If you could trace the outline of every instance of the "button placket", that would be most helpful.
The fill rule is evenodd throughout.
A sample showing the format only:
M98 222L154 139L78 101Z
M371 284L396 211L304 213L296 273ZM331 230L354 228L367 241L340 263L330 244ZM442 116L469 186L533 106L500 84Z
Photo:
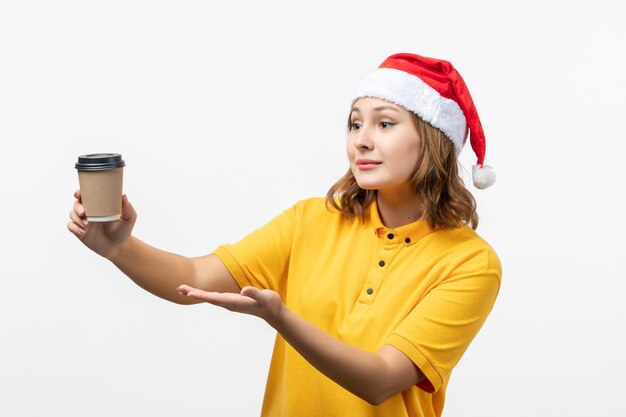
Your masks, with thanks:
M396 233L388 229L386 230L381 230L378 234L379 247L377 257L373 261L372 269L366 281L363 286L358 299L358 303L362 305L361 311L367 311L365 305L369 306L373 303L382 282L387 274L390 263L400 249L404 246L403 241Z

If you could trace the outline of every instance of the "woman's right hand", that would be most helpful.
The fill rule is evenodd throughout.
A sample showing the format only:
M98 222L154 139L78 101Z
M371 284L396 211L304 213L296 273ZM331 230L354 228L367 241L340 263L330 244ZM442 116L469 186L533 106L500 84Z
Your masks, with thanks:
M108 259L113 258L124 244L130 237L137 218L137 213L124 195L122 201L122 210L121 219L109 222L87 222L84 208L82 202L80 190L78 190L73 194L76 199L73 208L70 212L70 218L72 221L67 224L68 230L72 233L84 244L91 250Z

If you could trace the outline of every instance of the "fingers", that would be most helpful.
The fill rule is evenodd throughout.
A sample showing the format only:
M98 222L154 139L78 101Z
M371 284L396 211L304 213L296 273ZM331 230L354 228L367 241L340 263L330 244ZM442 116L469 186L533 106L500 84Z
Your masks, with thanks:
M85 217L85 211L83 206L78 199L74 203L72 212L70 210L70 218L77 224L81 226L86 226L88 223ZM80 198L80 193L79 196Z
M255 300L260 301L261 295L261 291L258 289L254 287L250 286L243 287L240 293L243 297L244 296L251 298Z
M213 303L219 300L222 294L214 292L209 292L197 289L187 285L180 285L177 289L180 294L195 298L203 301Z
M79 219L85 216L85 211L83 206L82 203L80 190L76 190L74 194L74 196L77 200L74 202L73 207L73 211ZM70 213L70 218L72 218L72 220L76 221L75 217L72 216L72 213ZM80 220L79 222L76 223L80 223Z
M206 295L211 294L201 290L197 289L185 284L178 286L177 289L178 293L184 296L187 296L195 298L199 300L206 301L208 301Z
M180 294L184 295L233 311L248 313L253 314L253 310L259 306L256 300L249 297L234 293L224 293L205 291L194 288L187 285L182 285L177 288L177 290Z
M84 212L82 216L78 214L76 210L71 210L69 214L70 219L76 224L82 227L84 227L88 225L89 224L88 220L84 217Z
M190 286L184 284L177 287L177 291L182 295L188 295L189 291L193 289L194 288Z
M73 233L76 237L81 238L85 235L86 232L85 227L87 227L88 223L86 219L83 219L78 216L75 211L71 210L70 213L70 218L72 221L67 224L68 230Z
M83 205L81 203L81 195L80 190L75 190L74 196L77 200L74 202L73 209L70 211L69 216L72 221L67 224L67 229L80 239L84 236L85 232L84 226L85 227L89 224L85 217L85 213Z
M85 219L80 217L74 209L70 213L70 218L72 221L67 224L68 230L73 233L76 237L81 238L83 237L86 231L85 228L88 224L88 221Z
M79 217L84 217L85 215L85 213L83 205L77 200L74 203L73 208L73 212Z
M134 223L137 217L137 213L132 205L128 200L126 195L124 194L122 198L122 217L121 215L122 220L129 221L132 223Z
M77 225L77 224L73 222L69 222L67 225L68 230L72 233L78 238L81 239L84 235L85 234L85 230Z

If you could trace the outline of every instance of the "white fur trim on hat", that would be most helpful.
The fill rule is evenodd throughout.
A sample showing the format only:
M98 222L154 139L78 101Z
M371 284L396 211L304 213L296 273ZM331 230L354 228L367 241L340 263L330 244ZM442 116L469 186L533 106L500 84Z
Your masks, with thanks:
M416 114L424 120L440 130L453 142L457 155L460 154L467 137L467 125L465 117L459 105L453 100L443 97L433 88L419 78L406 72L390 68L378 68L365 75L354 96L355 100L361 97L369 97L380 98L395 103Z

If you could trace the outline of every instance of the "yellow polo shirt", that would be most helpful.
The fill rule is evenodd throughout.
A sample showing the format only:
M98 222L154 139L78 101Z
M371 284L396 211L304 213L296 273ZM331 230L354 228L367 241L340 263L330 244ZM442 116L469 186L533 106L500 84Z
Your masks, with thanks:
M480 329L491 310L500 288L501 265L493 249L470 228L465 226L451 230L433 230L422 220L394 229L385 227L381 222L376 203L371 204L364 223L358 219L346 220L335 210L327 208L323 198L311 198L299 202L235 244L219 246L214 252L223 262L241 287L249 285L278 292L289 309L332 336L346 343L373 352L385 344L392 345L408 356L428 379L375 407L351 393L315 369L277 334L268 377L262 412L263 417L292 417L441 416L447 383L452 370Z

